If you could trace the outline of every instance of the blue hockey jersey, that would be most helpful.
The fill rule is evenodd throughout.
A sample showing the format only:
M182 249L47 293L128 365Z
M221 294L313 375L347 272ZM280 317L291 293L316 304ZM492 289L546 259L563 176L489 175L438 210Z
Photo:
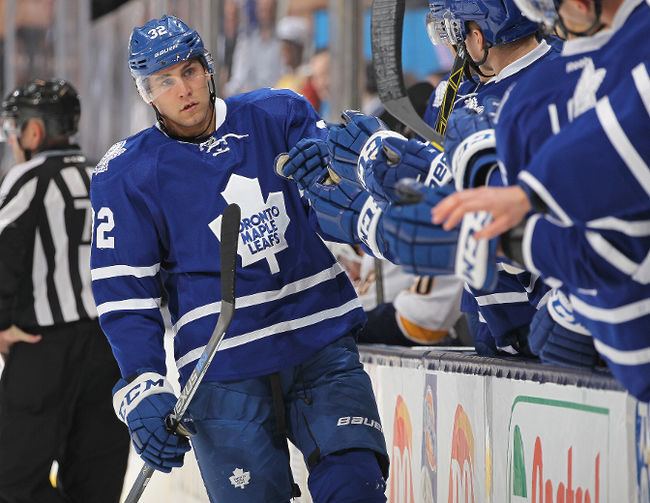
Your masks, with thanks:
M614 373L633 394L643 400L650 399L650 215L650 141L650 81L648 74L650 51L646 38L650 19L650 3L642 0L627 0L621 5L610 28L590 37L566 42L561 57L517 83L509 93L500 112L496 129L498 154L511 184L517 181L546 206L548 215L538 214L527 221L523 250L527 268L543 275L548 283L562 288L572 303L577 320L592 333L597 348Z
M242 211L236 273L236 313L224 340L205 377L206 381L238 380L268 374L302 361L331 342L363 325L365 317L352 285L319 236L316 220L293 182L277 177L273 167L275 156L291 149L302 137L325 137L325 125L306 101L292 92L266 89L216 102L217 130L200 144L173 140L155 126L113 145L98 165L92 178L91 193L95 228L91 259L93 289L101 322L125 378L148 368L165 375L164 326L159 307L165 290L173 326L175 360L184 383L212 333L220 308L219 232L222 212L228 203L238 203Z
M478 311L481 330L490 332L496 347L512 353L515 349L508 349L511 344L511 336L529 325L538 308L544 304L549 287L541 281L537 281L538 276L513 265L506 260L501 260L499 264L498 281L493 291L489 292L476 291L467 287L463 294L462 310L468 312ZM557 51L543 40L537 48L507 66L496 76L481 84L477 84L466 80L460 85L455 106L480 107L490 99L500 99L513 84L558 55ZM435 124L445 85L432 96L424 118L431 126Z

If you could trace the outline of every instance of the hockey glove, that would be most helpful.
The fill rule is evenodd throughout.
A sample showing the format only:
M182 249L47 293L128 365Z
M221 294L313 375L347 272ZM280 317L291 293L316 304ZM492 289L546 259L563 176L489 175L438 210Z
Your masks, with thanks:
M496 143L494 127L494 120L497 104L493 101L488 101L484 107L472 108L465 107L454 110L449 119L445 139L445 157L452 171L456 190L487 185L491 175L498 169L496 153ZM499 185L503 185L502 181Z
M359 155L358 176L361 183L373 196L377 201L400 202L400 195L396 193L395 188L398 181L405 178L415 179L426 186L437 187L450 183L452 175L443 160L444 154L427 144L414 139L408 140L400 135L386 135L383 130L371 136Z
M346 180L342 179L337 185L327 185L316 181L304 192L317 216L320 228L327 234L343 242L351 244L362 242L366 245L365 233L359 234L360 214L366 215L374 209L378 210L378 206L369 194L360 187ZM367 251L378 257L382 256L379 248L370 246Z
M281 154L275 158L275 172L282 177L293 179L297 184L301 190L305 191L315 179L327 180L328 176L328 171L327 171L329 156L326 143L322 140L309 138L303 138L286 154Z
M530 349L533 353L538 355L542 362L563 366L574 366L586 368L594 368L598 365L599 357L590 334L584 327L575 321L570 303L564 295L556 291L546 305L538 311L531 322L529 340Z
M359 157L366 144L375 133L380 132L384 135L391 135L402 136L387 130L386 125L376 117L368 116L356 111L347 110L342 114L345 124L340 126L333 126L329 128L327 143L334 169L338 175L352 182L358 183L357 168Z
M167 417L171 412L177 400L170 385L163 376L154 372L146 372L138 375L131 383L121 378L113 389L113 403L116 413L121 420L127 424L135 450L147 464L156 469L168 473L172 468L182 466L185 453L190 450L190 444L186 437L170 432L166 426L165 421ZM193 429L189 420L183 420L183 428L189 432Z
M496 240L478 241L473 237L474 233L488 224L491 218L487 212L471 213L464 217L460 230L445 231L442 227L431 223L431 209L454 190L450 185L435 188L425 187L412 181L411 187L422 194L422 200L418 203L410 205L390 205L384 213L381 223L381 235L395 262L405 267L407 271L422 275L456 274L471 286L483 290L491 290L497 280L496 254ZM408 183L403 181L399 184Z

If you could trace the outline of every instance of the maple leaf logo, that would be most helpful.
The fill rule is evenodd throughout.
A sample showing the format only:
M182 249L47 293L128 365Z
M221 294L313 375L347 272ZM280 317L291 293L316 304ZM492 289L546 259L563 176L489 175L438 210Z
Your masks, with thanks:
M577 62L583 64L581 75L577 83L573 97L568 102L568 114L571 121L575 120L579 116L595 107L597 103L597 93L606 75L607 71L604 67L596 69L592 59L586 58Z
M239 488L244 489L246 485L250 482L250 472L245 471L241 468L237 468L233 470L233 474L229 479L231 483L235 488Z
M290 222L287 212L282 192L271 192L265 202L258 180L233 174L230 178L226 187L222 192L222 196L229 204L236 203L240 206L242 214L239 236L238 254L241 258L243 268L264 258L267 262L273 275L281 271L275 255L288 247L284 234ZM211 231L220 239L222 216L219 216L209 224Z
M93 174L95 175L107 171L109 162L124 153L127 150L124 147L126 143L126 140L121 140L123 141L118 142L111 146L99 162L95 168Z

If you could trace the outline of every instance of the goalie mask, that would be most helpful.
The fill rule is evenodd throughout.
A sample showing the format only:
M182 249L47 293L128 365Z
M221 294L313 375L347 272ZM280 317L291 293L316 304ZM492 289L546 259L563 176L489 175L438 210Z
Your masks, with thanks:
M152 85L150 78L153 74L186 60L197 59L201 64L202 70L193 72L182 77L191 79L204 78L210 78L210 97L213 102L216 96L213 78L214 69L212 57L205 48L202 39L196 31L174 16L165 15L158 19L152 19L142 26L134 28L129 41L129 68L141 97L150 104L163 93L175 85L173 76L166 80L163 85Z

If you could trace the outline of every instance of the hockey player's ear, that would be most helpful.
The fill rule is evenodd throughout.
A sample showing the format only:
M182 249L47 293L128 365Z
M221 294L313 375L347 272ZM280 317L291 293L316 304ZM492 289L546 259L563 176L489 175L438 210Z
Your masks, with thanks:
M24 150L37 151L44 141L47 135L44 122L38 118L31 118L26 123L20 135L20 142L21 146Z
M471 21L467 23L467 27L465 41L465 45L470 57L477 62L482 61L484 62L486 43L485 37L481 29L477 23Z

